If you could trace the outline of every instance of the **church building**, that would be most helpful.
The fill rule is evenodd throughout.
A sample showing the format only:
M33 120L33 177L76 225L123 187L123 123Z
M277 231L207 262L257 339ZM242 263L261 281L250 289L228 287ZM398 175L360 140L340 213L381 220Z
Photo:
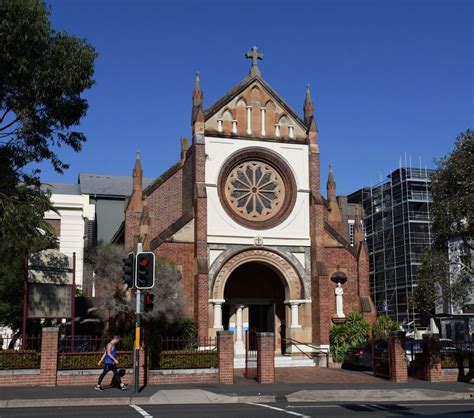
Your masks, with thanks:
M244 353L244 335L246 328L275 333L276 353L288 353L297 349L310 350L301 343L310 343L324 350L329 348L329 330L333 323L341 322L352 312L361 312L369 320L375 319L375 309L370 298L368 258L361 225L359 204L349 204L344 196L336 196L336 182L331 168L327 181L326 197L321 194L320 157L317 126L309 86L306 91L303 117L299 116L262 77L258 64L263 55L254 47L245 56L251 60L250 73L213 104L205 109L199 72L196 77L192 100L192 142L182 137L180 160L144 189L142 185L143 172L138 154L133 172L133 192L126 202L124 235L126 249L132 249L137 242L142 241L145 248L174 261L182 275L181 297L185 299L185 315L196 318L200 337L214 336L217 331L227 329L234 331L236 354Z

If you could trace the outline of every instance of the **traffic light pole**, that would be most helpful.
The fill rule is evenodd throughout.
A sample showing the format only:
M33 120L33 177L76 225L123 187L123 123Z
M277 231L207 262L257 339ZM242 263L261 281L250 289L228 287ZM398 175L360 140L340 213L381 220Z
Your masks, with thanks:
M136 291L136 315L135 336L134 359L134 392L137 393L139 392L139 371L140 357L141 335L141 290L137 288ZM142 252L143 248L142 243L137 243L137 253Z

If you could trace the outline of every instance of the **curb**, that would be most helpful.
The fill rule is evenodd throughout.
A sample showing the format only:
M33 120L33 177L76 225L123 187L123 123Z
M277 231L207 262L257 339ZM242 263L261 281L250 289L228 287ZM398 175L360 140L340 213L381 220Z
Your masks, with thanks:
M231 396L215 394L216 398L201 399L192 401L188 399L172 400L161 397L136 397L80 398L38 399L16 399L0 401L0 408L27 408L50 407L94 406L115 405L148 405L205 404L267 403L274 403L282 400L280 396L265 395L261 396ZM374 396L373 391L357 391L357 396L348 396L340 391L337 400L326 396L328 391L316 391L304 394L299 392L286 395L287 402L294 403L305 403L310 402L323 404L334 403L357 403L400 402L450 400L474 400L474 393L461 393L443 392L442 396L424 393L413 394L407 398L406 394L398 394L398 396Z

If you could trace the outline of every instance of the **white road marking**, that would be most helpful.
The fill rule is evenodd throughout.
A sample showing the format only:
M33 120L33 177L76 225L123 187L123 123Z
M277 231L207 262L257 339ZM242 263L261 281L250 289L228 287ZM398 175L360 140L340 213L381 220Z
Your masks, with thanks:
M474 404L466 403L447 403L443 404L437 403L415 403L399 402L393 403L382 402L375 404L361 404L357 403L357 405L369 407L374 406L383 406L384 404L389 405L393 405L393 404L397 405L414 406L474 406ZM335 404L327 405L289 405L285 408L299 409L312 408L330 408L341 407L345 405L355 404L351 402L341 404L333 405Z
M139 414L146 418L152 418L154 417L140 407L136 405L132 404L129 406L136 410Z
M298 413L280 408L264 404L262 404L247 402L247 404L267 408L281 412L296 416L304 418L310 418L309 416Z

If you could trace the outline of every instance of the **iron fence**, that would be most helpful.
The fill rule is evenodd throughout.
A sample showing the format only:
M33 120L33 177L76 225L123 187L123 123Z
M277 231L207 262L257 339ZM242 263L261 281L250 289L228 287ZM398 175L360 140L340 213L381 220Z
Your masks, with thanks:
M190 338L163 337L159 339L158 350L151 350L152 355L151 364L151 368L168 369L184 369L207 368L218 368L218 352L215 338L209 337L188 339Z
M12 335L0 335L0 370L25 369L36 369L40 368L41 350L41 335L18 336Z
M79 335L73 336L67 335L59 337L58 346L58 370L71 370L96 369L100 367L98 363L105 351L107 345L112 338L101 336ZM120 339L119 343L116 345L118 361L121 368L129 368L133 366L133 341L128 336Z
M244 376L249 379L257 379L257 363L258 359L257 344L257 330L247 330L245 333L245 371Z

